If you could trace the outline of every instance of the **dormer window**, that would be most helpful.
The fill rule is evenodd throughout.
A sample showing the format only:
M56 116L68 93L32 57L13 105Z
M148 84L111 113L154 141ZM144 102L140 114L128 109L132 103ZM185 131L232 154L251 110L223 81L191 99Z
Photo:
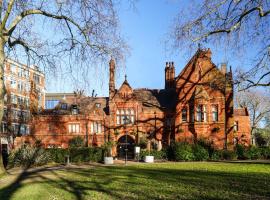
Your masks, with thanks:
M61 105L61 109L66 110L67 110L67 104L66 103L62 103Z
M72 110L71 111L73 115L77 115L78 113L78 109L77 105L72 105Z

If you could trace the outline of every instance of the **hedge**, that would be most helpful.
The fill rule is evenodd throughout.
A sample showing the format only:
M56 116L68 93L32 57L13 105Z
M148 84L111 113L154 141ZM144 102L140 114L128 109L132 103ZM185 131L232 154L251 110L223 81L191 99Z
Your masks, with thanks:
M65 157L68 155L70 157L70 161L74 163L93 162L101 162L103 159L103 149L98 147L81 147L81 148L59 149L54 148L50 149L47 149L47 150L51 156L52 161L58 163L65 163Z
M156 151L158 150L151 150L150 154L149 151L144 149L145 150L141 150L140 155L140 159L143 160L144 160L145 156L152 155L150 156L154 156L154 159L157 160L167 160L167 155L166 150Z

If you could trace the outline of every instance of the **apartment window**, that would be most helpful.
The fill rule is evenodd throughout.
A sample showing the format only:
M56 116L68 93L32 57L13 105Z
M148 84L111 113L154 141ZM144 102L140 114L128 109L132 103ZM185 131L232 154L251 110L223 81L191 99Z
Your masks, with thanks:
M16 89L17 87L17 83L15 79L11 78L10 83L11 88Z
M11 64L10 67L10 69L11 73L16 74L17 66Z
M12 123L12 127L11 125L12 129L12 131L15 136L18 136L19 135L19 131L20 127L19 124L15 123Z
M45 104L45 108L48 109L54 109L59 102L59 100L46 100Z
M7 129L8 129L7 123L3 122L2 121L1 126L0 132L3 133L7 133Z
M29 78L30 74L28 70L24 70L24 76L25 78Z
M7 108L4 108L4 112L3 117L5 119L7 119L8 115Z
M187 122L187 110L188 109L184 108L182 110L182 122Z
M14 119L18 119L20 114L19 111L12 109L12 118Z
M102 133L102 125L101 121L94 121L96 122L92 122L91 125L91 133Z
M33 78L35 82L36 83L40 84L40 76L36 74L35 75L34 73Z
M29 132L29 128L26 126L28 125L22 124L20 126L20 135L26 135L27 133L28 132ZM28 128L28 131L27 130Z
M26 107L29 107L29 98L25 98L25 102L24 103Z
M18 69L18 75L19 77L23 77L23 73L24 75L23 70L24 69L19 68Z
M21 81L19 81L17 87L17 88L19 92L23 92L24 89L23 84Z
M201 104L197 106L196 109L196 121L201 122L203 122L207 121L207 114L206 107L205 105L201 105Z
M119 109L118 111L117 109L116 116L116 121L118 125L122 124L122 125L128 122L127 120L125 123L125 119L128 119L129 121L129 123L134 124L135 120L135 113L133 109Z
M212 118L213 122L217 122L218 120L218 105L212 105Z
M72 123L74 124L69 124L68 127L69 133L79 133L80 131L80 124L76 123Z
M17 104L17 96L13 94L11 94L11 103L13 104Z
M20 105L24 105L24 98L20 96L18 96L17 99L17 103Z

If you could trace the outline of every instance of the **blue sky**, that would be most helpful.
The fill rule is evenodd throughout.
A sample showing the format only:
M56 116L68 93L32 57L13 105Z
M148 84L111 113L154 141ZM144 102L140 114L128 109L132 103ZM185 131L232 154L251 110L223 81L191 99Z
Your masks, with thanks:
M171 0L139 0L136 4L135 10L131 9L127 3L123 3L120 7L119 16L121 28L123 35L131 49L130 55L127 59L126 66L118 69L117 74L116 87L119 88L124 79L126 73L130 84L134 88L153 88L160 89L164 88L164 72L165 62L174 60L176 68L176 75L179 74L191 56L191 54L179 55L176 50L174 54L165 51L164 42L172 24L174 17L178 14L179 10L189 1ZM108 71L101 71L101 73L95 71L89 79L91 83L89 87L86 91L90 96L90 90L94 89L99 96L108 96ZM71 92L75 89L73 85L68 85L61 80L54 82L50 80L47 83L47 92ZM226 51L222 51L220 46L219 51L213 49L213 59L214 63L218 64L222 62L227 62L229 59Z

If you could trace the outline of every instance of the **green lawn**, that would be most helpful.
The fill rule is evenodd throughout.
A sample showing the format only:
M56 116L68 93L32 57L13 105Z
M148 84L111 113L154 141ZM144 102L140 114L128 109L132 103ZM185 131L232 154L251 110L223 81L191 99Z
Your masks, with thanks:
M270 164L231 163L191 162L186 163L136 164L126 166L110 166L94 165L52 168L39 168L16 175L16 170L10 171L11 175L6 176L0 179L0 200L8 199L39 200L48 199L55 200L72 199L76 200L87 199L91 200L96 199L196 199L270 199Z

